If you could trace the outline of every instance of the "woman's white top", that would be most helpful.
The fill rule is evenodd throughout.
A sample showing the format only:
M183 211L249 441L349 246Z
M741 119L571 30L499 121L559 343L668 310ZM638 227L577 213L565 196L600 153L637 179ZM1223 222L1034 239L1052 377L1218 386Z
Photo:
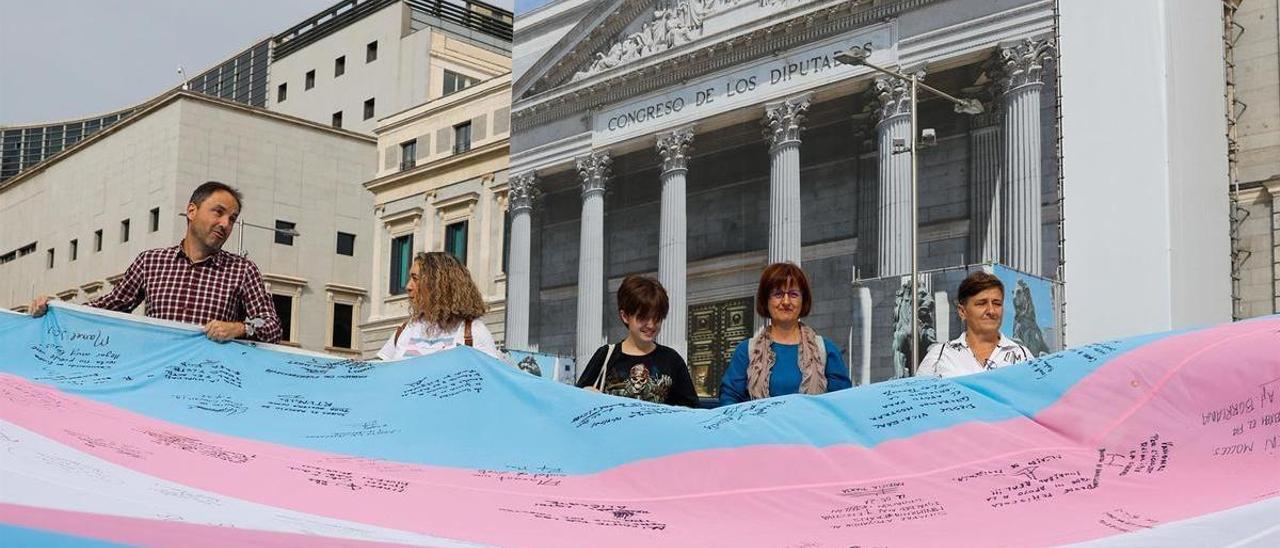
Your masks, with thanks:
M916 376L953 377L982 372L1028 360L1034 357L1028 348L1009 339L1002 334L996 347L984 362L980 364L967 342L966 337L963 332L959 337L949 342L931 344L916 371Z
M465 345L464 322L460 322L452 332L445 332L434 325L421 321L412 321L403 329L397 342L394 332L378 353L377 357L385 361L425 355ZM473 347L499 359L504 359L497 347L493 336L483 321L476 319L471 322Z

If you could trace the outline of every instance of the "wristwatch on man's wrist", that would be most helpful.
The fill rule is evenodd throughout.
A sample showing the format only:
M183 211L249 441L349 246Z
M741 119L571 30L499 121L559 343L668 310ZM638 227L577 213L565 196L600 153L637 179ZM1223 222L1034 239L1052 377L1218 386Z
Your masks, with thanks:
M243 322L245 334L248 337L254 337L257 329L265 323L261 318L251 318Z

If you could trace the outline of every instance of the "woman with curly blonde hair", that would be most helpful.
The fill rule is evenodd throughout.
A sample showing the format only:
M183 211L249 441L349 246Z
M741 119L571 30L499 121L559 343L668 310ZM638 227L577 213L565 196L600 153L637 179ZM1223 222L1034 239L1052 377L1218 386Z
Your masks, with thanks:
M452 255L444 252L417 253L412 263L406 288L410 305L410 317L384 345L377 355L383 361L430 354L462 345L471 346L496 358L502 359L492 335L480 318L486 311L484 302L466 267Z

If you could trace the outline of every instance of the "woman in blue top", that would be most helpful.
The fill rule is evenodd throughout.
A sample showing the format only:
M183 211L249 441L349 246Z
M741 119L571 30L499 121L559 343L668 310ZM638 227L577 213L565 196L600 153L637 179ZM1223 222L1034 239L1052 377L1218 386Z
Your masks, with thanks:
M775 263L767 267L762 274L756 294L756 313L770 320L770 325L763 328L752 338L739 344L722 378L719 398L721 406L773 396L798 393L819 394L851 387L851 382L839 349L828 339L819 335L799 320L809 314L812 301L810 286L804 271L792 263Z

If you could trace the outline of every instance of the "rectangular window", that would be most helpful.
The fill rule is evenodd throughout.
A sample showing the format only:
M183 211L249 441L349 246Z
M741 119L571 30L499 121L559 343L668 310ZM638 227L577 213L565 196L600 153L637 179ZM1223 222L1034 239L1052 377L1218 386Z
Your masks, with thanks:
M355 235L342 232L337 232L336 251L338 255L354 256Z
M345 56L341 56L336 58L334 62L334 78L342 76L345 72Z
M279 103L285 102L287 98L287 83L280 83L277 88L277 95L276 102Z
M461 124L454 126L455 141L454 142L454 153L456 154L469 151L471 147L471 122L468 121Z
M304 90L309 90L315 87L315 70L309 70L305 75Z
M442 95L448 95L461 89L458 84L458 78L460 75L446 69L443 73L443 84Z
M415 167L416 163L416 148L417 140L415 139L401 143L401 155L400 170L403 171Z
M332 126L336 128L342 128L343 114L340 110L332 115Z
M445 69L443 75L443 87L442 94L447 95L467 88L480 82L478 79L473 78Z
M378 51L378 45L377 40L366 45L366 63L371 62L377 59Z
M281 341L295 341L292 328L292 317L293 297L284 295L272 294L272 300L276 310L280 323L282 332Z
M375 98L370 98L364 102L363 107L363 119L366 120L373 118L375 113Z
M130 240L130 220L126 219L126 220L121 221L121 242L126 243Z
M283 245L292 246L295 233L294 230L296 223L280 220L275 220L275 235L274 239L275 243Z
M447 226L445 233L445 251L455 257L463 264L467 264L467 243L468 221L461 221Z
M73 261L77 260L78 256L78 240L74 239L70 241L69 252L69 260Z
M103 239L103 230L100 229L95 231L94 236L94 251L99 253L102 249Z
M413 234L407 234L393 239L391 247L390 275L389 294L398 295L405 293L405 286L408 280L413 254Z
M150 210L150 232L156 232L159 230L160 214L160 209L157 207Z
M53 268L55 260L55 249L51 248L47 250L47 268Z
M352 304L334 303L333 307L332 330L332 336L331 347L348 349L352 348L352 334L353 316L354 310Z

